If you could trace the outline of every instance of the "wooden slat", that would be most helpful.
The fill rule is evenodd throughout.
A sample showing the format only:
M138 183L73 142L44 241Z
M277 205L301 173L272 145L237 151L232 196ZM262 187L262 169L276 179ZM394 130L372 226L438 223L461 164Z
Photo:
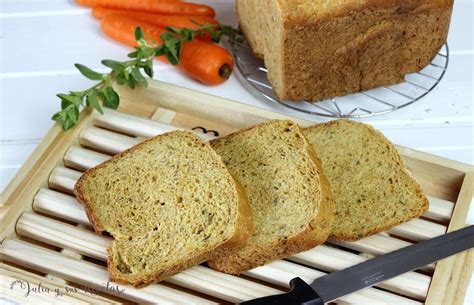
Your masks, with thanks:
M350 249L369 254L375 256L384 254L412 245L412 243L385 235L386 234L376 234L365 238L358 241L350 242L332 240L328 241L332 244L344 247ZM433 272L436 264L433 263L419 269L428 272Z
M116 131L133 136L145 138L149 138L164 133L177 130L187 130L187 129L174 126L154 120L152 120L109 109L104 108L104 115L95 117L92 123L96 126ZM206 134L195 132L197 134L204 140L210 140L214 138L213 136Z
M330 247L331 246L321 245L310 250L289 257L288 259L299 263L320 269L331 272L344 269L354 265L358 264L367 260L367 258L355 254ZM387 289L421 300L425 299L429 286L431 278L428 276L414 272L409 272L385 281L376 286Z
M394 235L414 241L420 241L436 237L445 234L447 227L443 225L435 223L422 219L415 219L408 222L404 223L389 230L387 232Z
M429 205L429 209L423 216L427 218L442 222L446 224L450 221L453 211L454 207L454 203L446 200L431 196L428 196L430 207Z
M21 235L53 245L74 250L84 255L105 261L107 257L106 249L111 245L111 239L49 218L32 213L24 213L19 220L17 226L17 232ZM262 295L280 292L270 288L233 276L225 274L200 266L195 266L176 275L166 280L171 283L188 288L229 301L235 302L256 297L255 294L249 294L249 290ZM245 274L268 282L287 287L291 279L298 276L310 282L325 273L287 262L282 261L259 268L245 272ZM370 288L367 292L357 292L341 299L344 303L357 304L362 300L366 302L374 302L373 296L378 296L382 299L394 301L398 303L417 304L402 297L378 290L374 292ZM283 272L277 266L285 265L287 270ZM284 275L276 278L275 274Z
M57 252L33 245L24 241L10 239L4 241L0 247L0 255L4 260L25 266L46 273L54 274L74 283L103 290L104 284L108 282L109 276L106 269L91 263L65 256ZM154 284L139 289L126 285L113 283L114 287L116 284L120 291L107 289L107 293L129 300L137 302L147 302L165 304L184 304L188 303L205 304L217 304L208 300L171 288L158 284Z
M43 188L37 193L33 202L33 209L36 211L51 215L57 215L57 211L63 212L60 214L61 218L87 226L90 226L90 223L84 210L80 203L77 202L76 198L59 192L54 191L49 189Z
M133 115L105 108L104 111L104 115L95 117L92 123L96 126L116 131L133 136L148 138L160 134L176 130L182 130L184 129L172 126Z
M88 147L104 152L111 154L116 154L121 152L139 143L139 140L128 136L122 135L99 128L95 127L88 127L83 130L79 136L79 143L84 146Z
M110 246L112 241L111 239L94 233L88 230L81 229L75 226L69 225L53 219L30 212L24 212L18 220L16 227L17 233L21 236L25 236L58 247L72 250L83 255L99 259L105 261L107 258L107 250Z
M71 146L66 152L63 159L65 166L81 171L84 171L97 165L109 159L110 156L76 146Z
M74 186L78 179L81 177L82 173L78 171L73 170L60 166L55 168L50 175L49 180L49 187L52 189L71 194L73 194Z

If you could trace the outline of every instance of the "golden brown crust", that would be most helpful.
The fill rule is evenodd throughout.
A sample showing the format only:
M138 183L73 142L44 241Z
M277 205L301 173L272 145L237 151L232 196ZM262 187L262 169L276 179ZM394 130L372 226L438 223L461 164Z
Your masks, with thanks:
M116 264L113 259L112 250L113 244L108 250L108 257L107 261L108 269L111 279L119 283L130 284L136 287L141 287L152 282L158 282L183 270L190 267L214 258L218 254L220 249L224 249L241 246L245 243L252 232L253 226L251 210L248 204L247 198L240 185L227 170L221 158L216 154L219 160L220 165L229 173L229 177L234 183L239 200L236 223L234 233L229 239L201 254L178 262L168 269L164 270L157 274L155 273L126 276L116 272L115 268ZM91 203L82 189L82 182L96 171L134 151L141 150L146 143L152 141L153 137L140 143L114 156L110 159L86 171L77 182L74 189L74 192L79 202L84 205L86 213L94 229L98 234L106 231L95 214ZM160 135L160 137L168 137L183 133L182 131L173 131ZM199 139L193 132L184 132L196 139ZM214 151L208 142L205 142L206 147Z
M278 9L271 12L257 13L250 10L244 12L245 6L241 5L239 15L261 14L260 18L265 18L266 22L256 21L249 17L243 18L239 17L239 23L253 50L262 57L272 57L266 64L268 71L268 78L278 98L282 100L306 100L317 101L401 82L406 74L420 71L431 62L445 42L449 27L453 4L453 0L422 0L400 1L395 0L343 1L333 1L322 4L316 1L304 0L270 0L278 3ZM382 23L388 25L376 32L370 30L377 27ZM270 41L261 38L268 36L279 36ZM271 24L268 29L255 24ZM276 27L272 20L281 20Z

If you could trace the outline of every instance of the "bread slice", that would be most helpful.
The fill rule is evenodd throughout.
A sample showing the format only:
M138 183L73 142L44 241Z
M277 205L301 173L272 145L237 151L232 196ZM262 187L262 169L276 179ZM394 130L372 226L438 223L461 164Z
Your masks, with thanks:
M334 202L334 219L330 238L342 240L356 240L385 230L414 218L421 216L428 208L429 204L419 185L406 169L404 162L397 150L384 136L369 125L348 120L337 120L324 124L320 124L304 129L303 133L316 151L322 163L323 169L330 183Z
M337 1L293 0L236 0L236 9L240 28L254 53L263 60L268 71L267 75L279 99L319 101L328 98L401 82L406 74L419 71L431 62L445 42L447 37L454 0L433 0L391 1L369 0L362 1L352 0Z
M75 187L75 195L85 206L88 217L97 232L108 231L114 238L112 245L108 250L108 269L112 280L139 286L154 281L160 281L186 268L212 258L219 249L239 246L245 243L252 229L251 213L245 195L228 172L221 159L209 145L190 132L175 131L155 137L143 142L88 171L80 178Z
M210 142L212 146L222 158L228 169L241 184L247 194L253 216L254 230L246 245L229 251L217 259L208 262L210 267L228 273L237 274L243 271L292 254L309 249L325 241L330 231L332 219L332 205L329 187L318 163L319 162L308 144L298 126L293 121L271 121Z

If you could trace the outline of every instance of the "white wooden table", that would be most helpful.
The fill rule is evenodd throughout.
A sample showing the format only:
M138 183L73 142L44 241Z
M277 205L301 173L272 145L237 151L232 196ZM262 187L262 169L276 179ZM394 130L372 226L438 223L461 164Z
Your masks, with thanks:
M0 62L1 99L0 108L1 117L0 170L0 191L4 188L52 125L51 115L59 109L59 102L55 95L60 92L83 89L90 85L89 81L80 76L72 64L78 62L101 71L100 59L124 59L129 49L115 43L100 33L97 21L90 15L89 10L76 5L70 0L0 0L1 9ZM448 41L450 48L450 63L444 79L436 89L422 100L406 108L390 114L363 120L379 129L395 143L469 164L474 164L474 126L473 95L474 91L473 0L456 0ZM156 62L155 69L157 79L258 106L280 111L289 111L284 108L259 100L246 91L234 76L223 85L215 87L204 86L186 77L172 67ZM216 9L218 18L223 23L236 24L232 0L214 1L193 1L209 3ZM466 300L466 304L474 305L474 288L472 282ZM322 122L323 118L306 116L291 111L291 115ZM474 223L471 209L470 223Z

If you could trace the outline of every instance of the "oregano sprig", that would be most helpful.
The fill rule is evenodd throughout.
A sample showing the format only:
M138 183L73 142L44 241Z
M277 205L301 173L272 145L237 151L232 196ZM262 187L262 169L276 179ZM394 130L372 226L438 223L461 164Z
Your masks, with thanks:
M101 62L105 67L112 69L107 73L100 73L80 64L75 64L75 66L83 76L98 83L86 90L77 92L71 91L67 94L63 93L57 95L61 101L61 110L52 116L52 120L61 122L64 130L68 130L76 125L79 119L79 113L83 108L91 107L103 115L103 107L117 109L120 101L119 96L113 87L114 84L125 85L132 89L138 86L146 87L148 82L145 76L153 78L153 57L164 55L173 66L179 64L180 56L183 43L194 40L198 36L209 33L216 44L221 40L222 36L226 36L230 44L241 43L243 39L237 30L229 26L217 24L203 25L199 24L198 28L193 30L186 28L167 27L167 32L160 35L162 44L147 40L141 28L137 27L135 31L135 38L138 43L134 51L126 55L131 59L126 61L118 61L107 59Z

